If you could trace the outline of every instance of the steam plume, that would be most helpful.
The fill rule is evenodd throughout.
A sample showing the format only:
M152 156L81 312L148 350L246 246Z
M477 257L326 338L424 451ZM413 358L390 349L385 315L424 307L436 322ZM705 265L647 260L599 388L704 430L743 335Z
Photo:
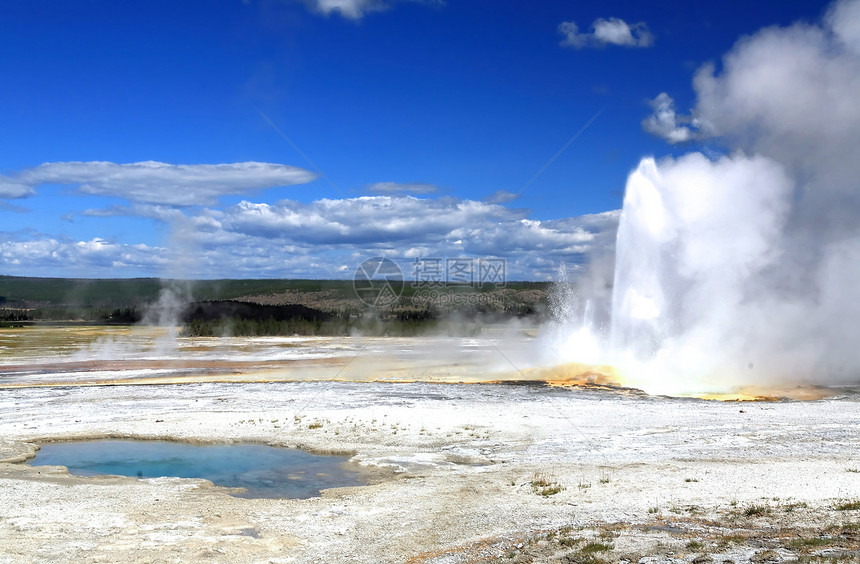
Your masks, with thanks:
M742 384L807 383L828 384L860 382L860 143L860 21L860 0L834 2L819 25L797 24L786 28L770 27L739 41L724 58L721 71L708 64L695 75L697 138L711 138L729 148L729 154L713 160L695 152L678 159L644 159L629 177L617 240L610 337L602 342L603 352L647 390L661 392L705 392Z

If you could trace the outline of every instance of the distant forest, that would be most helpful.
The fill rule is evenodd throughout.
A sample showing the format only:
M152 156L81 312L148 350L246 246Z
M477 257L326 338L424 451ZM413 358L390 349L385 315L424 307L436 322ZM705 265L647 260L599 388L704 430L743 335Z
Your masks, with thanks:
M361 301L355 291L351 280L214 280L188 281L147 278L131 279L71 279L0 276L0 327L50 323L103 324L174 323L182 326L182 334L189 336L324 335L348 335L357 332L369 335L413 335L428 331L438 331L475 333L486 324L513 318L540 319L547 314L548 282L512 282L502 286L485 286L449 285L429 291L405 285L399 298L381 308L371 307ZM170 300L159 302L164 291L169 292Z

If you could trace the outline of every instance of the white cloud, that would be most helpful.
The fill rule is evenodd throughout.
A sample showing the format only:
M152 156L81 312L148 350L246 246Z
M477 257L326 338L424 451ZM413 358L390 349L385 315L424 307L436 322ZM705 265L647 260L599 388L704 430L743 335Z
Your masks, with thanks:
M320 200L309 204L287 201L274 205L244 202L215 215L225 230L248 236L271 239L298 246L322 245L330 248L359 249L386 247L396 250L417 247L444 252L456 251L468 254L503 256L540 251L561 260L580 262L599 244L601 253L611 244L617 219L616 212L581 218L547 221L528 220L521 210L512 210L484 202L447 198L435 200L411 197L388 197L378 196L336 200Z
M374 11L380 11L387 8L387 4L379 0L306 0L306 4L313 10L326 16L336 13L345 18L356 20L362 18L366 13Z
M303 0L311 11L327 16L337 14L347 19L355 20L359 20L369 13L374 12L384 11L388 9L395 3L399 1L407 1L426 4L443 4L444 0Z
M32 195L34 192L33 187L13 179L0 175L0 198L7 199L23 198Z
M142 217L152 219L166 223L187 217L180 210L174 207L168 206L149 204L134 204L130 206L118 206L118 205L100 209L88 209L81 212L81 215L91 217Z
M558 28L559 33L565 36L559 45L579 49L587 46L598 47L609 45L613 45L629 47L650 47L653 43L653 36L645 23L641 22L630 24L619 18L612 17L607 19L599 18L592 23L590 32L581 32L575 22L571 21L562 22Z
M97 238L86 241L70 241L49 237L43 237L34 240L22 241L8 240L0 243L0 265L9 273L24 273L56 276L59 272L66 275L88 276L99 275L114 275L118 272L157 275L166 263L168 253L167 249L140 244L134 245L116 243Z
M684 116L680 116L676 113L673 99L665 92L660 94L653 100L649 101L654 113L641 123L644 130L666 140L671 143L680 143L692 140L695 136L694 132L687 124L691 123L691 118Z
M371 192L382 194L411 193L414 194L426 194L438 191L437 187L433 185L424 183L405 183L383 182L368 185L367 189Z
M324 244L376 244L437 239L462 228L485 229L495 214L499 214L501 221L510 220L514 213L509 210L475 201L449 198L426 199L409 196L369 196L349 199L323 199L307 204L291 201L283 201L274 205L243 202L224 211L219 217L225 228L264 237L296 239Z
M623 46L640 47L647 47L653 44L653 37L644 22L629 24L618 18L611 18L607 19L599 18L592 24L594 31L594 39L599 42Z
M493 204L502 204L511 202L515 200L518 195L514 193L504 190L498 190L490 195L484 200L488 203Z
M417 257L500 257L508 260L510 276L530 279L551 277L558 263L583 263L593 254L611 253L619 212L547 221L527 219L523 210L513 210L484 202L457 199L377 196L302 203L285 200L276 204L244 202L223 210L204 209L195 214L171 208L161 217L159 208L142 206L105 210L106 214L139 212L172 223L172 237L160 247L126 245L98 239L87 241L65 241L58 237L28 234L6 237L11 241L0 246L0 271L12 274L32 274L81 273L85 275L141 275L175 277L347 277L363 259L384 254L400 262L406 273Z
M22 171L7 182L0 181L0 192L5 185L10 193L25 195L32 192L34 187L44 184L78 185L82 193L112 196L136 202L176 206L207 205L215 203L218 197L229 194L244 194L266 188L311 182L316 176L307 170L280 164L253 162L218 164L175 165L152 161L124 164L97 161L87 162L59 162L47 163Z

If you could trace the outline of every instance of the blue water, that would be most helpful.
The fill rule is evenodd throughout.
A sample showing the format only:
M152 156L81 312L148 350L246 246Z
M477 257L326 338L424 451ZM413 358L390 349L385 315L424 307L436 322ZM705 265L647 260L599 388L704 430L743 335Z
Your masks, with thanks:
M250 444L212 445L195 445L166 441L99 440L44 444L38 452L31 465L59 465L67 467L70 473L78 476L117 475L145 478L163 477L204 478L220 486L247 488L246 492L236 495L246 498L308 498L320 495L320 489L359 485L358 474L341 468L346 457L314 455L298 450Z

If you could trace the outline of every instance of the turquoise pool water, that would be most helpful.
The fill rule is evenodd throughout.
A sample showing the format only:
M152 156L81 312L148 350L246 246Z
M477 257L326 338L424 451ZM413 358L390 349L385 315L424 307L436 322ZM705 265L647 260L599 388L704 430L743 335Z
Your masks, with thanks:
M320 495L320 489L359 485L358 474L341 468L346 457L316 455L297 450L253 444L197 445L166 441L98 440L44 444L38 452L31 465L65 465L72 474L81 476L116 475L144 478L163 477L204 478L220 486L247 488L247 492L236 495L247 498L307 498Z

